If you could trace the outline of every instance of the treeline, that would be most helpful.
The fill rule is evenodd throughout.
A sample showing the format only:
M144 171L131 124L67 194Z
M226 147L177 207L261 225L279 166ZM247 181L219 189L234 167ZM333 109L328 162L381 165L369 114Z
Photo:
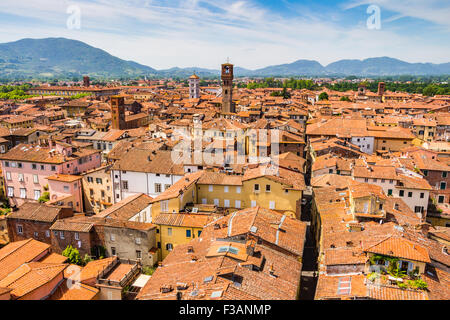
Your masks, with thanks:
M259 82L251 82L247 84L246 89L269 88L284 88L299 89L303 89L314 90L320 87L313 82L315 81L310 80L296 79L292 78L288 80L280 81L282 80L276 80L273 78L266 78ZM243 83L240 87L245 87Z
M17 100L21 100L26 99L32 97L31 95L26 94L26 91L31 88L31 85L27 84L23 84L25 85L14 86L8 85L0 86L0 99Z
M450 84L438 84L418 82L410 82L406 83L396 82L385 82L386 86L386 90L394 92L402 92L422 94L428 96L441 95L445 95L450 94ZM356 91L359 85L358 83L340 82L341 83L329 84L324 84L323 86L329 89L337 91L343 92L351 90ZM367 89L373 92L378 92L378 81L376 82L369 82L363 83L366 85Z

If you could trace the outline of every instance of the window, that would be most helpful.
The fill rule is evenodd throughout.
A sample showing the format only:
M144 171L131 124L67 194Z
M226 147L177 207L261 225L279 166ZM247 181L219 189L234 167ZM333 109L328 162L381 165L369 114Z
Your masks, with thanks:
M38 238L39 237L39 233L38 232L34 232L33 234L35 238Z
M271 210L275 209L275 201L270 201L269 205L269 209L273 209Z
M11 177L11 172L6 172L6 179L8 180L12 180Z
M392 189L388 189L388 196L392 196L393 194L393 190Z
M64 186L63 188L65 192L69 192L69 186Z
M420 198L423 199L424 197L424 193L420 193Z
M140 250L136 250L136 257L137 259L141 259L142 258L141 251Z
M140 245L141 243L141 238L136 238L135 241L136 244Z
M23 234L23 226L22 225L18 225L17 228L17 233L19 234Z
M165 201L161 201L161 212L166 213L168 212L168 200L163 200Z
M18 162L20 163L17 163L17 167L20 168L24 167L23 166L22 163Z
M381 179L381 183L385 183L385 179Z
M3 162L5 163L5 167L10 167L10 165L8 161Z
M404 190L400 190L399 192L399 196L402 197L404 196Z
M424 208L425 207L419 206L415 206L415 213L422 213Z
M440 204L444 203L445 197L446 196L440 195L438 197L438 203L440 203Z
M161 184L157 183L155 185L155 192L157 193L161 193Z
M445 170L443 173L442 171L442 176L443 178L447 178L447 174L448 174Z
M410 199L413 195L413 192L408 192L408 196Z
M214 205L218 207L220 204L220 203L219 199L214 199Z
M228 186L224 186L224 192L227 193L229 192L229 187Z
M33 175L33 183L38 184L39 182L38 175Z
M75 232L75 236L74 234L75 238L75 240L80 240L79 233L77 232Z
M24 175L21 173L19 173L18 177L18 181L21 182L25 181L24 180Z
M376 183L377 183L378 180L377 179L373 179L373 182Z
M64 234L64 232L62 231L60 231L60 239L65 239Z
M126 190L128 190L128 181L122 181L122 188Z
M51 171L56 171L56 166L51 165L53 166L51 166Z
M91 183L93 182L93 177L89 177L88 175L87 180L90 184Z
M394 184L392 183L395 181L391 180L389 182L390 184Z
M208 190L209 192L213 192L213 185L209 185Z
M422 171L424 175L424 176L428 176L428 170L424 170Z
M333 173L333 169L329 169L329 173L332 174Z
M32 169L35 170L37 169L37 165L36 164L32 164Z
M191 237L191 230L186 230L186 237L189 238Z
M199 238L202 232L200 229L198 232L198 236Z
M45 165L40 165L40 170L45 170Z
M257 205L256 201L252 200L251 202L251 206L252 208L257 206Z
M445 190L446 188L446 182L441 182L440 185L440 190Z
M240 200L236 200L235 203L235 208L236 208L240 209L241 207L241 201Z
M116 248L115 247L111 247L111 252L112 256L115 256L116 254Z
M114 234L110 234L110 239L111 241L115 241L115 235Z
M41 196L41 191L39 190L34 190L34 200L39 200L39 199Z
M168 251L172 251L173 249L173 245L171 243L167 243L169 244L166 244L166 250Z
M96 178L96 183L98 184L102 184L102 179L100 178Z
M24 188L20 188L20 198L25 199L26 197L26 189Z
M45 235L48 239L50 236L50 231L48 230L45 231Z
M241 187L236 187L236 193L240 194L241 192Z
M230 206L230 200L225 199L224 202L224 206L225 208L229 208Z
M266 185L266 192L271 192L271 185Z
M168 236L172 236L172 228L168 228L167 231Z
M367 178L365 178L365 182L368 183L369 181L369 179Z
M254 186L254 190L255 192L259 192L260 188L259 190L259 184L255 184Z

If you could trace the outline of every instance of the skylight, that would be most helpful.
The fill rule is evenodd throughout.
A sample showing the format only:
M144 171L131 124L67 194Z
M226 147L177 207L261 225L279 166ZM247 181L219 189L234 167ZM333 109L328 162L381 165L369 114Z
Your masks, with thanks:
M238 254L239 250L236 248L229 246L223 246L225 247L221 247L218 249L218 253L230 252L230 253L234 254Z

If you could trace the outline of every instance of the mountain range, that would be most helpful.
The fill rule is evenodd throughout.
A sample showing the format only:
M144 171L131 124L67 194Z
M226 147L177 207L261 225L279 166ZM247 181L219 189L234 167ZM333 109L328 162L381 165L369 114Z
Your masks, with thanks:
M0 44L0 78L16 79L25 78L47 77L52 78L88 75L92 77L109 78L130 78L142 76L153 77L172 77L187 78L194 72L201 77L219 77L220 70L200 68L174 68L163 70L159 70L131 61L127 61L113 56L103 50L95 48L80 41L61 38L47 38L45 39L24 39L14 42ZM450 75L450 63L439 64L427 63L411 63L388 57L380 57L361 60L341 60L325 66L314 60L298 60L292 63L270 66L255 70L251 70L235 66L235 73L236 77L267 77L271 76L280 77L305 76L373 76L420 75Z

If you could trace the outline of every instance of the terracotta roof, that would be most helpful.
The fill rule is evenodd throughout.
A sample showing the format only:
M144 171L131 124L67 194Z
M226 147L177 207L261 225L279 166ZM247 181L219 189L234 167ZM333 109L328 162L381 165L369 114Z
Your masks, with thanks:
M11 243L0 249L0 279L2 279L21 265L25 263L30 262L34 260L50 249L50 245L42 242L37 241L33 239L29 239L27 240L19 241Z
M141 193L129 197L117 203L97 214L98 217L105 217L118 219L123 220L128 220L149 206L153 201L151 197L145 194Z
M427 249L418 244L406 239L398 237L389 237L382 241L377 244L372 246L365 249L367 252L390 256L394 257L403 258L415 261L419 261L429 263L431 262Z
M17 211L11 213L8 217L8 219L19 219L36 221L49 222L54 222L58 217L62 209L61 207L47 205L38 203L30 202L26 202L20 206Z
M0 281L0 287L7 287L12 289L11 295L14 300L24 296L29 293L50 282L59 275L63 273L64 270L69 264L52 264L36 262L31 262L22 265Z

